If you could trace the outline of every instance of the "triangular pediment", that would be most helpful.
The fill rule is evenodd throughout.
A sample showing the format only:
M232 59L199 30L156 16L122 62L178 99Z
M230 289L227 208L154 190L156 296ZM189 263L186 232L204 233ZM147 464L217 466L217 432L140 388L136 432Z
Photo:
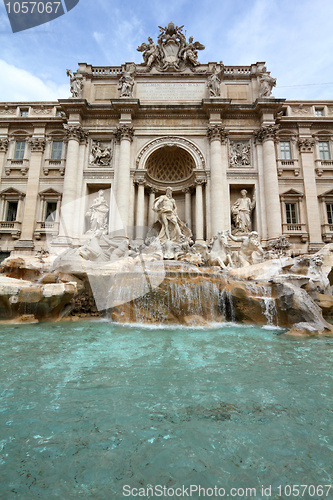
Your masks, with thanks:
M303 197L304 195L304 194L294 189L291 189L285 192L280 195L282 197L293 197L291 196L299 197Z
M57 191L52 188L49 188L45 190L40 192L39 195L42 196L47 196L49 197L54 196L58 197L62 195L63 194Z
M319 198L328 197L333 197L333 189L329 190L323 193L318 196Z
M0 192L0 196L6 196L4 197L15 196L25 196L25 193L21 191L11 187L5 189Z

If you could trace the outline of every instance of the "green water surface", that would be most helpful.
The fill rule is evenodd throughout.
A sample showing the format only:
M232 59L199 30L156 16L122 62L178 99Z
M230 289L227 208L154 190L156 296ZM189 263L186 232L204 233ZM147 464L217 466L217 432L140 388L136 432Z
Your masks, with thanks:
M121 326L103 321L91 322L1 326L0 340L1 362L0 453L0 499L117 499L137 497L123 495L124 484L134 488L159 485L171 488L199 485L204 488L256 488L256 498L333 498L333 492L297 495L280 494L279 485L332 485L332 338L291 338L278 331L236 326L214 327L207 329L152 329L135 326ZM262 493L261 487L272 487L271 497ZM188 498L184 496L163 496L158 498ZM240 495L233 498L250 498Z

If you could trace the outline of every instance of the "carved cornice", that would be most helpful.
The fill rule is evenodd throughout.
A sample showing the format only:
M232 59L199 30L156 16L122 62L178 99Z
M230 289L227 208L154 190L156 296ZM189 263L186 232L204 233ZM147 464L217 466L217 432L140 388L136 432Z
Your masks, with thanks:
M44 152L45 146L46 146L46 142L44 138L30 138L28 142L29 142L31 149L32 152Z
M315 140L312 138L301 138L298 140L298 144L299 150L301 153L309 153L313 152L313 148L315 144Z
M127 139L131 141L132 143L134 133L134 129L133 126L132 126L124 124L123 125L119 125L116 129L114 133L117 142L119 142L123 139Z
M0 138L0 152L4 152L6 153L8 149L9 144L9 140L8 139Z
M80 126L78 126L64 125L67 140L75 140L81 143L85 143L87 141L89 133L86 131Z
M264 126L254 132L255 140L260 143L265 141L266 140L274 140L276 139L276 135L279 129L279 125L267 125L269 126Z
M219 124L214 124L216 125L209 125L207 129L207 135L209 139L210 142L217 140L222 141L220 142L224 144L226 143L228 134L223 126Z

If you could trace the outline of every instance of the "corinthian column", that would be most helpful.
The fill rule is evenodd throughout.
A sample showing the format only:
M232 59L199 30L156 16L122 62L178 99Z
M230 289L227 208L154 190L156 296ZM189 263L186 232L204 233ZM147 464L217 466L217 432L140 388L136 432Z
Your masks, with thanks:
M229 221L230 217L229 212L228 194L227 173L228 160L227 149L227 134L221 124L215 124L208 127L207 133L210 143L210 158L211 180L211 231L213 235L229 227Z
M275 147L275 139L278 126L274 125L268 125L261 128L255 134L257 142L261 142L263 151L263 173L265 193L265 200L267 224L267 239L274 239L282 234L282 227L280 203L276 160Z
M157 189L153 188L151 188L149 198L148 220L148 227L150 228L153 224L154 223L156 218L156 214L153 210L153 206L154 204L155 198L157 191Z
M122 223L122 232L121 236L127 237L127 229L129 218L129 203L130 181L131 144L133 139L134 131L133 127L129 125L124 124L117 127L115 134L117 140L120 144L119 151L119 161L118 166L115 171L115 177L116 193L115 195L118 212Z
M68 143L67 151L65 175L64 180L63 193L61 211L61 217L59 233L59 238L64 239L69 243L76 234L75 221L78 218L74 216L77 213L79 200L76 202L78 196L79 156L80 143L86 141L88 134L79 126L66 126L66 131Z
M23 216L21 237L19 241L15 246L15 248L26 249L33 249L34 246L33 241L33 237L35 228L36 220L37 207L39 187L39 182L42 160L46 142L42 137L34 137L28 141L31 148L31 152L29 164L29 170L26 194L25 203L25 208Z
M196 238L196 242L203 242L203 223L204 219L203 208L203 198L202 185L205 181L201 179L196 179L195 184L196 182Z
M313 152L315 142L312 138L300 138L298 142L303 172L306 207L309 236L309 251L318 251L322 245L321 226L320 220L321 221L318 201L315 171L315 166Z
M189 229L192 229L191 210L191 194L190 189L191 188L187 187L183 189L183 191L185 194L185 220L186 224Z
M136 181L136 182L138 186L137 207L136 216L136 238L143 241L144 233L144 210L145 188L145 183L144 179L141 179Z

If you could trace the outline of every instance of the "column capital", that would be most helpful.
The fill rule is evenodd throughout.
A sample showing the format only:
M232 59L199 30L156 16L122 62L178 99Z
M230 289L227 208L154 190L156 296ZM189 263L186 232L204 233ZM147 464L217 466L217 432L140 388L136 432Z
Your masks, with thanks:
M298 143L299 151L302 153L311 153L313 152L313 148L315 144L315 140L311 137L312 138L299 138Z
M114 133L114 134L116 138L117 142L119 142L123 139L126 139L132 142L134 133L134 127L130 125L123 124L118 126L117 127Z
M209 139L210 143L211 142L215 140L219 140L221 143L225 144L227 139L228 134L225 130L225 127L220 124L212 124L208 126L207 131L207 135Z
M64 125L66 136L66 140L75 140L79 142L79 143L83 143L87 141L88 136L88 132L84 130L81 126L71 125Z
M206 179L202 178L196 178L195 181L195 185L197 186L201 186L205 184L206 183Z
M44 138L40 138L34 137L32 138L30 138L28 142L30 144L32 153L33 152L44 152L45 146L46 146L46 142Z
M134 182L135 184L145 186L146 184L146 183L145 179L141 178L137 178L139 179L135 179Z
M255 140L260 143L264 142L266 140L274 140L276 139L276 135L279 129L279 125L268 125L262 127L256 131L254 132Z
M149 190L150 194L156 194L158 193L158 189L154 187L150 187L150 192Z
M9 144L9 140L6 138L0 138L0 152L4 152L6 153L8 149Z

